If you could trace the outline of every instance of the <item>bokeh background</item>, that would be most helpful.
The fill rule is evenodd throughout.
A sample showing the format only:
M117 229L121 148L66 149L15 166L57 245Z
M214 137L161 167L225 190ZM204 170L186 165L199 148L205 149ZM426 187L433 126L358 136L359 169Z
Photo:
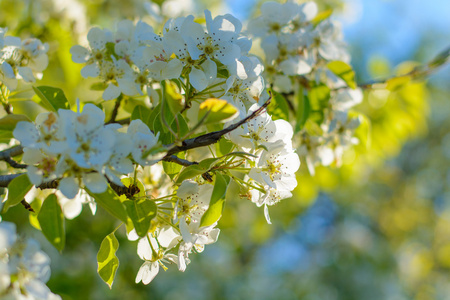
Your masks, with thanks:
M21 207L13 207L3 219L15 221L26 235L39 239L44 249L52 257L52 276L48 284L52 291L67 299L249 299L364 300L450 299L450 68L445 66L425 80L412 82L392 91L381 89L365 91L365 101L355 108L367 116L371 123L364 123L360 131L361 143L345 154L342 168L319 168L315 177L311 177L303 165L298 175L298 186L293 199L285 200L270 210L273 226L266 223L263 212L247 201L229 198L219 226L222 230L218 242L207 247L202 255L192 255L192 262L183 274L172 268L159 274L150 285L135 284L134 279L142 262L136 254L136 242L128 242L123 232L118 234L120 267L111 291L96 273L96 256L101 240L118 225L101 209L93 219L88 208L84 209L80 217L66 222L67 244L62 256L46 242L41 233L29 225L27 212ZM450 45L450 2L446 0L318 0L321 9L333 8L335 18L341 21L359 83L385 78L409 70L415 65L427 62ZM49 43L54 58L44 76L44 83L62 87L73 102L77 96L96 97L85 92L89 85L80 80L79 66L71 62L69 50L72 45L82 43L90 26L97 25L111 28L114 22L123 18L152 20L142 1L0 0L0 26L9 28L10 33L25 37L32 34ZM243 21L255 15L261 2L230 0L223 2L190 2L183 8L200 14L204 8L212 9L213 14L231 12ZM16 110L39 110L22 96L13 105Z

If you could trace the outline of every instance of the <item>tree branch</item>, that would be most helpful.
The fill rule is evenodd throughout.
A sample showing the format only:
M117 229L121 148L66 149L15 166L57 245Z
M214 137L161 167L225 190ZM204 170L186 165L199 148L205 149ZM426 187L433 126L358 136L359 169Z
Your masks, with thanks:
M183 166L188 166L198 164L198 162L193 162L183 159L180 158L174 155L169 155L171 156L167 156L162 159L164 161L176 163Z
M116 100L115 105L112 112L111 117L109 121L105 123L105 125L113 123L116 123L116 120L115 120L118 114L118 111L121 103L122 97L122 93Z
M23 154L23 147L19 145L20 146L15 146L11 148L0 151L0 160L5 160L8 158L9 158Z
M240 121L221 130L202 135L191 139L183 140L181 146L171 144L166 156L163 159L172 155L179 152L185 151L196 148L207 146L218 142L221 137L226 134L234 130L245 123L258 116L265 110L270 103L272 97L270 94L270 98L259 108L250 115Z

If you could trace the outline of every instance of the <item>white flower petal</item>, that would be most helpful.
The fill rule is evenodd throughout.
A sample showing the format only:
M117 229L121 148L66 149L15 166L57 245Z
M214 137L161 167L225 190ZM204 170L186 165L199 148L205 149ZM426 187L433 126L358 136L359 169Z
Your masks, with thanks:
M72 199L78 194L79 186L75 178L73 177L66 177L68 178L63 178L59 183L59 188L63 195L70 199Z

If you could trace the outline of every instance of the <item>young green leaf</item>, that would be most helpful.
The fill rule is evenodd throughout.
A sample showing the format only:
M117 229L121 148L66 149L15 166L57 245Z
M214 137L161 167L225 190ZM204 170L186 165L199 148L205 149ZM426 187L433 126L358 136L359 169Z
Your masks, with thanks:
M209 207L202 217L200 224L200 227L205 226L209 226L213 224L219 220L222 214L224 206L225 201L225 197L228 185L230 181L230 178L219 173L216 173L216 180L210 202Z
M176 175L180 173L180 172L183 167L180 165L176 163L164 161L162 163L164 171L172 180ZM177 154L178 157L184 159L185 157L184 153L182 152Z
M220 159L221 158L208 158L198 163L200 164L198 164L189 166L184 169L183 170L179 175L176 181L177 184L179 184L183 181L187 179L193 178L206 172L210 170Z
M309 119L320 125L323 121L324 115L324 110L328 105L330 97L330 90L325 84L321 84L311 88L308 94L308 99L310 106Z
M179 184L185 180L192 178L193 178L206 172L207 170L198 165L192 165L183 169L183 170L179 175L176 181L176 184Z
M296 124L295 128L294 133L298 133L304 126L309 116L311 109L308 97L306 97L303 93L301 90L297 96L297 109Z
M232 105L225 100L213 98L209 98L200 104L198 118L200 120L204 119L202 124L208 124L215 123L224 122L229 120L236 115L238 111L237 108Z
M174 115L178 114L180 111L184 109L185 105L185 100L183 96L180 92L180 90L178 86L174 82L170 81L165 81L165 98L169 108Z
M151 224L151 220L156 216L157 208L155 202L149 199L144 198L140 199L128 199L123 202L125 206L127 212L133 224L137 234L141 237L143 237L147 234Z
M268 113L271 115L273 120L282 119L289 121L289 106L287 102L287 101L283 95L279 93L273 92L274 97L272 99L268 107L267 108Z
M8 197L3 206L3 213L7 211L9 208L18 204L22 201L33 185L29 180L27 174L22 174L11 181L8 186Z
M152 111L146 107L142 105L136 105L131 115L131 120L134 120L139 119L150 128L150 122L149 122Z
M38 219L41 229L43 233L47 239L57 250L62 251L64 247L65 242L64 216L55 194L50 194L44 201L38 215Z
M47 86L33 87L36 94L41 100L44 107L48 109L56 112L60 109L70 109L70 105L62 90L62 89Z
M111 289L114 279L117 270L119 266L119 260L116 255L117 249L118 251L119 243L113 232L105 237L102 242L99 250L97 255L98 269L98 274L102 279L109 287Z
M127 215L126 211L117 194L109 187L108 187L106 191L100 194L92 193L89 189L85 188L86 192L95 199L95 201L113 216L125 223L127 223Z

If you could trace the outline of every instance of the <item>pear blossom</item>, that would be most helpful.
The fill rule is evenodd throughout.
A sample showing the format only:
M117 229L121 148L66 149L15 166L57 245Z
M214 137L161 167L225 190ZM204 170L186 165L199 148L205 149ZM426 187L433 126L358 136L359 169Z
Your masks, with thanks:
M137 119L131 122L128 128L127 133L131 138L133 147L131 153L134 160L139 164L143 166L147 166L152 165L156 163L165 156L165 151L160 149L162 146L158 140L159 131L156 136L150 130L141 120ZM153 149L156 153L151 153Z
M213 243L217 241L220 230L214 227L216 224L200 227L200 222L191 222L188 224L185 219L180 219L180 231L182 235L183 239L179 247L178 254L178 266L179 270L184 272L189 261L188 257L194 248L198 254L204 250L204 246Z
M182 237L170 226L159 227L159 230L153 234L149 234L145 237L140 239L138 243L137 253L141 259L145 261L140 268L137 274L135 281L137 283L142 282L144 284L149 284L155 277L158 274L160 266L167 270L165 263L177 263L177 255L168 252L175 246Z
M200 222L203 215L206 211L208 209L213 189L213 185L207 184L200 185L194 181L188 180L184 180L181 184L177 191L178 200L175 206L174 213L174 221L176 222L180 219L184 218L189 220L191 222Z
M15 224L8 222L0 222L0 295L5 298L20 299L26 295L27 299L43 299L47 300L62 299L57 295L53 294L45 284L50 279L50 258L41 250L38 242L32 239L22 239L17 237Z
M0 81L7 86L9 90L15 90L18 84L18 80L21 79L27 83L32 83L36 81L36 78L40 79L42 76L42 72L48 67L48 58L47 54L49 45L46 43L42 43L40 40L33 38L26 39L22 41L20 38L11 36L5 36L7 30L1 27L0 32Z

